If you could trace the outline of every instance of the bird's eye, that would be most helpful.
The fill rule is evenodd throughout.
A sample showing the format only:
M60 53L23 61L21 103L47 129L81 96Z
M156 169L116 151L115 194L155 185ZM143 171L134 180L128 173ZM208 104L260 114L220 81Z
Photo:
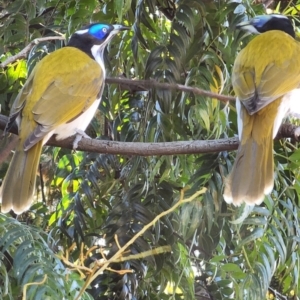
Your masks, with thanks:
M102 30L104 34L105 33L107 32L107 28L103 28Z

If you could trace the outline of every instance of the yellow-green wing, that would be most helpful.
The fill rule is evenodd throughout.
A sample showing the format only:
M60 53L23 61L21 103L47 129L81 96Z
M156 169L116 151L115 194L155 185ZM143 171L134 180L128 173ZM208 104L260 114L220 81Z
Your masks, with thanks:
M26 142L28 144L25 148L29 148L60 125L70 122L88 109L101 94L104 82L104 74L97 62L81 51L75 48L67 47L59 50L46 57L37 65L32 84L33 87L31 93L27 96L26 103L23 109L22 115L23 119L29 122L34 121L34 126L33 130L28 126Z
M256 37L250 42L246 48L241 51L237 58L233 69L232 82L236 95L244 105L249 114L253 114L281 96L299 87L300 85L300 47L298 42L288 35L280 31L270 31ZM271 53L269 49L273 49Z
M32 84L32 80L34 76L34 69L33 71L26 81L23 87L20 91L15 100L11 108L9 117L8 121L6 125L5 132L9 130L12 126L17 118L24 107L26 100L28 96L31 91Z

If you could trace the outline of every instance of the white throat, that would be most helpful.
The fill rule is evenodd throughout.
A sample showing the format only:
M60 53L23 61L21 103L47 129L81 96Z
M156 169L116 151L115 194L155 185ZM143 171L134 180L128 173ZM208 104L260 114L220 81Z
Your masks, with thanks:
M104 50L103 45L94 45L93 47L92 45L91 52L92 54L95 59L100 66L103 72L104 78L106 77L106 72L103 59L103 52Z

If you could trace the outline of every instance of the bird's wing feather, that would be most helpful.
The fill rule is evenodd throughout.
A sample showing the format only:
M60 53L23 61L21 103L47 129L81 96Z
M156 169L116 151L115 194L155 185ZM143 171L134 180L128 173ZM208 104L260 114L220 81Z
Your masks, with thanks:
M34 90L27 96L25 105L22 114L29 119L33 116L34 124L34 128L28 130L24 148L28 149L60 125L70 122L87 110L94 102L100 96L104 82L104 74L97 62L89 58L86 54L75 48L63 48L49 56L49 59L41 61L43 64L38 65L33 80ZM78 56L82 55L82 60L74 66L72 63L72 54ZM45 73L46 69L50 73Z
M77 76L74 74L69 74L68 82L64 79L54 81L47 89L33 108L34 120L38 123L45 127L55 127L61 124L71 121L82 113L91 106L93 102L98 98L98 94L100 93L103 82L103 76L97 76L89 69L81 71L88 77L85 78L79 75ZM51 101L51 106L47 105Z
M232 81L235 92L237 96L251 115L255 113L276 99L300 86L300 65L299 54L300 48L299 43L283 32L277 31L271 31L256 37L249 43L250 47L247 47L242 50L236 60L233 72ZM272 49L273 53L271 53L262 47L267 44L271 46L267 49ZM284 79L289 77L289 81Z
M33 70L33 71L26 81L25 85L23 87L17 96L11 108L9 118L6 125L4 132L8 132L20 114L25 105L27 97L31 91L32 85L32 80L34 76L35 70Z

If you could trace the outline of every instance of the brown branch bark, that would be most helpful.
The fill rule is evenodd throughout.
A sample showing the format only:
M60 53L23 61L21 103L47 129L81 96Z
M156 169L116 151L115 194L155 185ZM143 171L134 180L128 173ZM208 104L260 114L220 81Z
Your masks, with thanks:
M190 154L215 152L235 150L238 146L238 142L237 138L213 140L197 141L186 141L170 142L154 143L132 142L121 142L83 138L78 144L77 150L98 153L114 154L133 155L143 156L162 155L167 155ZM57 141L53 135L52 138L47 143L47 145L65 148L69 149L73 149L73 144L74 136L64 140ZM4 130L7 119L6 116L0 115L0 129ZM16 124L10 130L11 133L17 134L18 132Z
M182 141L172 142L151 143L135 142L122 142L82 138L84 139L79 142L77 150L98 153L132 155L142 156L165 155L194 154L203 153L207 153L236 150L238 147L238 139L236 138L221 139L215 140ZM295 132L299 127L289 124L283 124L280 129L278 134L278 138L295 138ZM47 142L47 145L71 149L73 148L73 144L74 136L64 140L57 141L54 136ZM7 119L7 116L0 115L0 129L4 130ZM17 134L17 126L13 126L10 132L16 134Z
M230 96L222 95L201 89L194 87L177 84L160 83L154 80L135 80L123 78L106 78L106 83L111 84L118 84L124 86L128 88L128 86L133 86L137 90L143 91L155 88L159 89L172 90L178 90L183 92L194 93L195 95L199 95L206 96L211 98L215 98L223 102L234 101L235 97Z
M194 154L203 153L218 152L228 150L235 150L238 146L238 142L237 138L223 139L216 140L194 141L163 142L159 143L127 142L121 142L92 139L84 139L79 142L77 150L99 153L143 156L164 155ZM48 145L72 149L73 143L73 138L71 137L63 141L56 141L53 137L48 141Z

